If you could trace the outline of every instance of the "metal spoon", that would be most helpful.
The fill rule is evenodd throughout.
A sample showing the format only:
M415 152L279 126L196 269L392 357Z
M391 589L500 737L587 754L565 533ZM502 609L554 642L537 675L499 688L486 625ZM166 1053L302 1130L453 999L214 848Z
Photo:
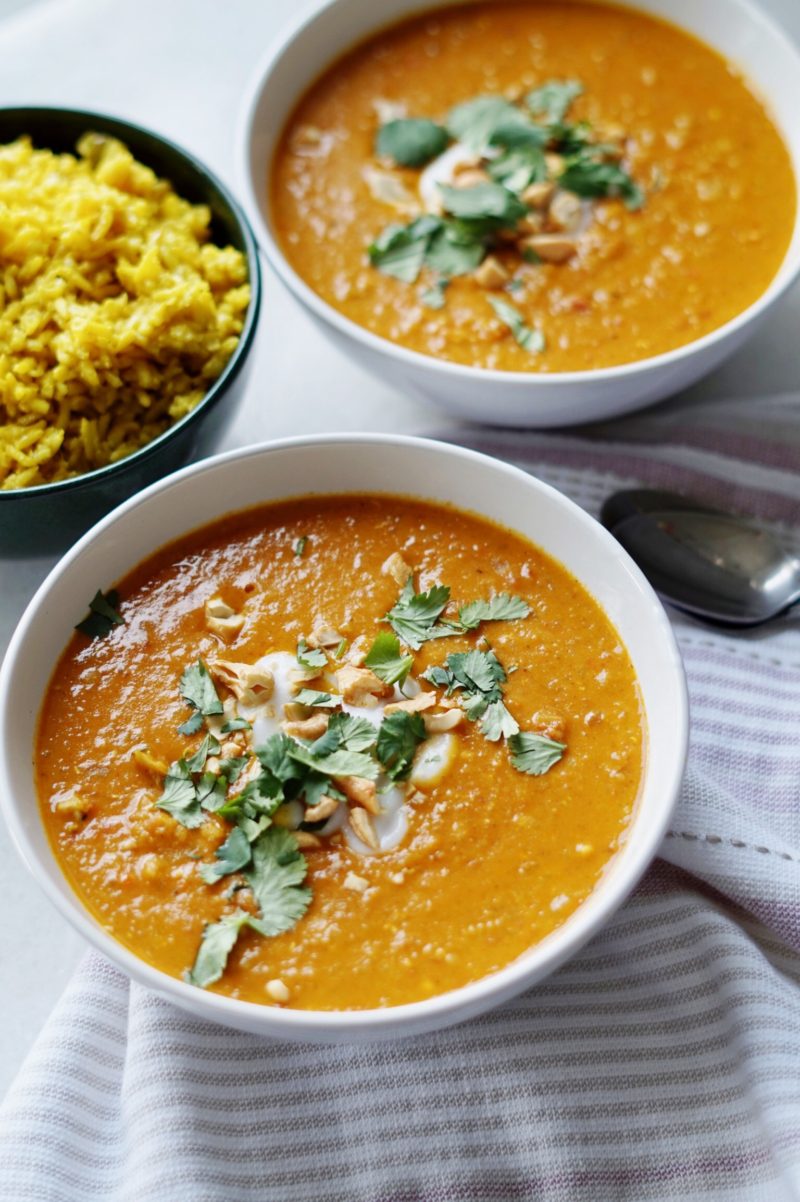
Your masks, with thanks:
M749 525L742 519L671 492L643 489L619 491L608 498L602 507L601 520L643 570L657 592L675 606L703 618L738 626L753 626L770 620L800 600L800 562L767 534Z

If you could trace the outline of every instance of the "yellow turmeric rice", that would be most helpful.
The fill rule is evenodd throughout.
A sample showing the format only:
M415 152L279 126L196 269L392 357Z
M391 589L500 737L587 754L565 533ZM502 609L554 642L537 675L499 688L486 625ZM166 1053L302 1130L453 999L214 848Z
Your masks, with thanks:
M217 247L210 242L210 212L206 206L189 204L115 140L88 132L77 145L78 156L34 149L26 137L0 148L0 488L17 489L72 477L116 461L139 449L192 410L221 372L238 343L250 297L245 256L232 247Z

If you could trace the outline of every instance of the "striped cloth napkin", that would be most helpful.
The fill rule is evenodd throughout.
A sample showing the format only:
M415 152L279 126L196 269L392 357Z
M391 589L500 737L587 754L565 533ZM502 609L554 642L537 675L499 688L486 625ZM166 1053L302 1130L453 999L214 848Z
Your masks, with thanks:
M786 1202L800 1198L800 623L787 617L756 633L728 635L675 615L674 622L689 674L693 719L690 767L677 814L656 862L628 904L582 954L542 985L481 1019L435 1035L375 1046L318 1047L267 1042L195 1020L127 980L95 954L88 954L0 1111L0 1198L9 1202L460 1202L638 1202L699 1199ZM796 396L669 407L621 422L567 434L475 433L469 444L524 465L595 513L608 491L637 483L678 489L748 514L800 551L800 426Z

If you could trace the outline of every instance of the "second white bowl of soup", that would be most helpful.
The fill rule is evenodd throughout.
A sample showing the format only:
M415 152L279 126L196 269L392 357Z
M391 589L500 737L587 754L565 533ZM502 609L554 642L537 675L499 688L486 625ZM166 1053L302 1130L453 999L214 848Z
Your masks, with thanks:
M248 210L271 263L293 294L343 349L373 371L469 419L527 427L566 424L624 413L685 387L730 355L757 326L800 269L795 180L800 156L800 56L780 31L748 0L644 0L632 7L585 3L482 3L438 6L395 0L377 9L366 0L336 0L284 37L257 73L240 132L240 166Z

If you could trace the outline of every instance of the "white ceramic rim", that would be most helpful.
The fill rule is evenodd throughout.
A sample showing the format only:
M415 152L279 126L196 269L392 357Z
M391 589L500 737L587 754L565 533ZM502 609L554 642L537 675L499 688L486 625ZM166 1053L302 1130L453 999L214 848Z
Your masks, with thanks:
M12 637L0 671L0 805L18 853L54 905L73 927L130 977L193 1013L202 1012L228 1025L279 1037L283 1032L333 1042L350 1032L357 1038L394 1037L443 1026L490 1008L496 995L498 1004L549 974L588 941L627 898L657 852L675 804L684 773L688 747L689 707L682 659L666 612L643 574L611 535L568 497L524 470L479 452L431 439L397 435L335 433L282 439L220 454L175 472L127 500L89 530L50 572L28 605ZM565 923L508 966L480 980L422 1001L382 1008L346 1011L319 1011L272 1007L200 990L152 966L127 949L94 919L70 886L62 893L55 884L53 866L44 862L29 838L12 796L7 733L7 712L12 704L11 679L39 610L86 546L100 538L122 517L191 476L200 476L224 464L293 447L325 445L386 446L433 449L462 461L466 472L473 461L491 465L499 474L525 481L532 494L544 494L563 506L623 563L649 612L648 616L674 678L678 705L673 721L674 756L671 776L661 782L660 808L646 814L650 832L614 879L601 877L587 901L603 886L602 904L588 912L584 901ZM626 843L644 811L632 817Z
M237 123L236 168L245 209L259 245L273 268L286 286L312 313L342 334L362 344L374 353L387 355L408 366L450 377L454 380L475 379L476 373L488 383L498 382L518 388L535 386L550 389L572 384L609 381L633 376L676 364L715 345L752 323L786 292L800 275L800 253L792 270L783 272L800 228L800 176L793 161L799 199L791 241L772 282L752 304L724 324L700 338L659 355L610 367L566 372L530 373L490 369L456 363L402 347L369 331L335 310L306 283L288 262L264 217L249 162L252 134L262 91L269 75L287 49L325 13L336 5L339 0L328 0L294 22L270 45L253 73ZM750 0L728 0L754 23L759 24L794 56L800 74L800 52L778 23ZM432 0L428 4L416 5L408 16L440 7ZM636 0L613 0L624 8L639 9ZM373 32L378 34L386 25L377 20Z

